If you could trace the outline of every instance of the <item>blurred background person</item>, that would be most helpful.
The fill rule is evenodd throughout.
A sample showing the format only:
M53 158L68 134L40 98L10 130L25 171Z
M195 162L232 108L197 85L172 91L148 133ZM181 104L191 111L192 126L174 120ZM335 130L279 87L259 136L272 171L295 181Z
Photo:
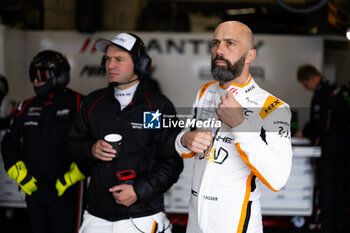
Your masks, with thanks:
M70 78L69 74L70 68L68 61L61 53L49 50L39 52L33 57L29 69L29 76L37 95L24 101L20 104L2 141L2 152L5 168L9 176L18 182L19 186L26 194L26 202L30 224L34 233L71 233L76 232L79 224L80 209L81 187L77 182L84 177L66 149L67 135L75 115L79 110L80 103L82 96L78 93L67 88Z
M8 93L9 89L8 85L8 81L7 81L6 77L0 74L0 106L2 106L2 103L4 99ZM0 130L5 129L8 127L11 119L11 115L7 116L2 115L0 118Z
M336 230L343 230L345 222L345 204L349 183L349 177L348 173L349 165L349 153L347 149L349 142L350 122L349 107L346 98L346 89L335 84L332 84L323 78L321 72L317 70L314 66L306 64L299 67L297 71L297 80L303 85L306 90L313 92L310 110L310 120L305 126L302 132L297 133L296 136L309 138L314 146L321 146L322 153L320 158L316 162L316 176L320 190L321 226L323 232L333 232Z

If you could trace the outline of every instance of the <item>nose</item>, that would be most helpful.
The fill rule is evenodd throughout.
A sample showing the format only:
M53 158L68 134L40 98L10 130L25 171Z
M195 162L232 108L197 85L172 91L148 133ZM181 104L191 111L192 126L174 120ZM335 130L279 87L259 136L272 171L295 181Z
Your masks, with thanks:
M224 55L224 51L222 43L220 43L214 48L214 52L217 53L215 54L220 56L223 57Z
M116 67L117 61L116 63L115 59L110 59L106 61L106 66L107 68L111 68Z

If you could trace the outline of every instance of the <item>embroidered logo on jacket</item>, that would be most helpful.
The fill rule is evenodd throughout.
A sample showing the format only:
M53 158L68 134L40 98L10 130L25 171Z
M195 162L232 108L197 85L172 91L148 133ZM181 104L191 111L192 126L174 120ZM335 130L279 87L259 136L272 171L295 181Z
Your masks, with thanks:
M143 128L143 124L141 123L131 122L129 123L133 129L142 129Z
M70 111L70 109L61 109L63 110L58 110L56 113L57 116L65 116L69 115Z
M39 107L37 107L33 106L29 108L27 114L29 116L40 116L41 110L43 108Z
M280 100L272 96L269 96L266 100L263 107L260 112L259 114L262 119L264 119L272 112L284 103Z
M30 121L26 122L24 122L24 126L38 126L38 122Z

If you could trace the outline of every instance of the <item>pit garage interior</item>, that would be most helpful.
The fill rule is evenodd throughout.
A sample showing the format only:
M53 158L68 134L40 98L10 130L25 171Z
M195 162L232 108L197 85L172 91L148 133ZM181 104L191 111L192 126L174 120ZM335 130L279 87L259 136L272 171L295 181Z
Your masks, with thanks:
M296 80L296 69L300 64L309 63L321 70L325 77L332 82L340 84L350 81L350 1L346 0L74 0L0 0L0 73L7 77L10 89L1 107L1 116L7 116L18 102L34 95L32 87L27 76L27 68L32 56L41 49L47 48L62 49L72 63L73 77L69 87L85 94L106 85L105 75L100 73L99 64L101 55L92 50L93 42L98 38L111 39L117 32L128 31L137 33L143 38L153 60L154 76L164 92L178 108L185 109L191 107L194 94L179 94L179 85L189 81L188 92L198 89L211 78L207 68L210 57L207 51L207 43L211 38L212 32L220 22L228 20L238 20L248 25L255 34L255 46L260 54L253 67L252 72L260 86L285 99L297 113L294 123L301 129L308 120L312 94L306 92ZM277 193L266 191L262 197L264 232L316 232L319 212L317 205L317 182L314 175L314 165L321 153L320 148L310 145L308 141L292 138L294 155L292 175L285 189ZM1 161L0 176L0 232L31 232L26 211L23 192L18 191L16 184L8 178ZM166 209L173 223L173 233L185 232L192 162L185 162L185 168L178 182L165 195ZM350 220L350 203L346 202L346 219ZM350 221L346 221L346 227L341 232L350 232ZM348 30L349 39L345 38Z

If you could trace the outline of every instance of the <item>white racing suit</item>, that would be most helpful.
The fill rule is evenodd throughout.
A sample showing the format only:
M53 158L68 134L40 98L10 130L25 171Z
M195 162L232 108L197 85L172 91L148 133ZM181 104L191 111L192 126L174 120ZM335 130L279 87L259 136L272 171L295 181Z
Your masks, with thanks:
M212 119L221 124L206 124L215 127L205 128L212 130L214 137L211 147L202 154L195 154L181 145L181 138L185 132L192 129L186 127L178 136L175 143L177 152L184 158L194 157L194 161L191 196L189 207L189 219L187 227L187 233L192 233L263 232L262 225L261 207L259 199L261 194L261 186L265 185L273 191L278 191L285 185L290 173L292 161L292 151L290 137L290 124L291 114L288 105L261 88L255 83L250 75L248 81L243 85L232 84L229 88L225 89L215 81L205 84L200 90L194 103L193 116L197 121ZM219 95L225 95L227 91L231 91L236 100L242 105L245 119L238 127L230 128L225 124L220 122L215 111L221 101Z

